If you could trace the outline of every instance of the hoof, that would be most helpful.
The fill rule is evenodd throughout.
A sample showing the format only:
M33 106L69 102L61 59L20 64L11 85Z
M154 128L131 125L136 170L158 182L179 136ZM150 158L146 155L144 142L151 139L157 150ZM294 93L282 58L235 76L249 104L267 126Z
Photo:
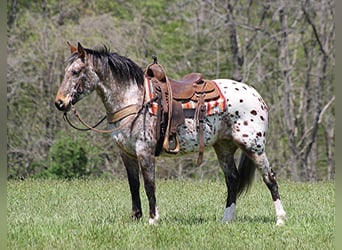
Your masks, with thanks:
M276 225L279 226L283 226L285 225L286 215L285 210L284 213L280 215L277 216L277 220Z
M154 212L156 212L154 217L153 218L149 218L148 224L149 223L150 225L154 225L158 223L159 219L159 215L158 208L156 208L156 211Z
M283 220L277 220L276 226L285 226L285 221Z
M141 211L132 211L131 216L131 220L134 221L139 221L141 219L142 215Z
M226 208L222 219L221 222L231 222L235 220L235 203L232 203L231 206Z

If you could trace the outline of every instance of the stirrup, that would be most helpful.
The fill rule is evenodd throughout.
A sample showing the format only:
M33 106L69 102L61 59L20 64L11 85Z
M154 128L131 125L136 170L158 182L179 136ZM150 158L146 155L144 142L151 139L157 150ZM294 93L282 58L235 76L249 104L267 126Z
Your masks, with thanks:
M164 139L163 146L164 150L168 153L172 153L175 154L179 152L180 148L179 142L177 134L172 134L174 135L167 136L166 135Z

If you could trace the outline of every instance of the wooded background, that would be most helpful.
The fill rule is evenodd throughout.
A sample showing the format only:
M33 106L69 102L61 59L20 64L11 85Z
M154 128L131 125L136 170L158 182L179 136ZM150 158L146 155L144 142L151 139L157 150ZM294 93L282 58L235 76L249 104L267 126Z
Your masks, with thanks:
M82 148L87 170L93 176L122 176L125 172L109 135L75 131L63 121L62 115L54 106L54 97L63 78L66 58L70 54L66 41L76 44L79 40L85 48L105 45L113 51L131 58L143 68L152 61L152 56L156 55L171 77L178 78L189 72L200 72L208 79L229 78L245 82L255 87L265 99L270 111L270 123L267 151L272 168L277 172L278 177L301 181L335 179L334 148L335 114L334 102L335 32L334 18L335 12L334 0L267 0L263 1L243 0L238 1L228 0L177 0L123 1L91 0L87 1L71 0L44 0L40 1L22 0L8 0L7 4L8 34L7 80L8 178L21 178L35 176L51 167L57 158L67 161L71 150L75 149L74 143ZM204 167L196 168L195 155L178 158L160 158L157 162L157 176L165 178L190 177L199 178L216 178L222 175L212 150L206 150ZM86 120L95 123L105 111L99 99L94 93L77 105Z

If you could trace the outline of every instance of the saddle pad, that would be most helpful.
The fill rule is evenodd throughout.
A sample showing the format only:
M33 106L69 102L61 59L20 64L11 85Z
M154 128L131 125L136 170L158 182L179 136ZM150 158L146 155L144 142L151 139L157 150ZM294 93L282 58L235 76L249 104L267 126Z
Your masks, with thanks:
M209 101L210 102L205 102L206 108L206 115L212 115L221 113L225 111L226 109L226 100L223 95L221 91L219 89L220 96L218 99ZM153 99L156 95L154 92L154 89L151 80L146 77L145 78L145 86L147 97L147 101L149 101ZM182 108L185 110L195 110L197 106L197 102L190 100L186 102L182 101ZM152 102L152 104L149 108L149 112L154 115L157 115L158 108L158 104L156 102Z

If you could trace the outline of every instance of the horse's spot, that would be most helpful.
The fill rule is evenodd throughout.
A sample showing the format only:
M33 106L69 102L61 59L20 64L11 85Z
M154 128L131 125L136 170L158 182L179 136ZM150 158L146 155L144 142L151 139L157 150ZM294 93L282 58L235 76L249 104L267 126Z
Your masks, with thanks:
M234 81L231 83L236 84L238 83Z
M247 90L248 89L244 86L243 85L243 89Z
M235 88L235 90L239 91L239 88Z
M248 121L244 121L243 123L246 127L248 125Z
M228 103L228 107L231 107L233 105L229 104Z
M252 122L255 120L251 119L249 120Z
M264 132L263 134L264 138L266 136L266 132Z
M243 101L243 99L240 99L240 103L244 102Z
M250 137L246 134L242 134L243 137Z
M260 116L260 118L263 122L264 121L264 117L262 116Z
M258 143L257 148L261 148L261 144L260 146Z
M252 115L257 115L257 111L253 110L250 112Z
M264 106L262 105L261 104L261 109L264 110Z
M235 112L236 116L240 117L239 116L239 111L237 111Z
M257 134L258 137L261 137L262 135L261 131L260 133L259 131Z

